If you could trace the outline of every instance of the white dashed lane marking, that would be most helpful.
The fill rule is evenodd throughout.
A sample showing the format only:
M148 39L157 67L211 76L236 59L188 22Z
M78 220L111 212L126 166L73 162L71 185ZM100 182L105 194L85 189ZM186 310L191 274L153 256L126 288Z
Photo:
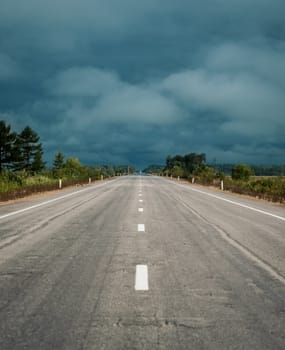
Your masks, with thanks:
M138 208L139 213L140 212L143 212L145 210L142 208Z
M145 225L143 224L138 224L138 232L145 232Z
M146 265L136 265L135 287L135 290L138 291L145 291L149 290L148 275L148 266Z

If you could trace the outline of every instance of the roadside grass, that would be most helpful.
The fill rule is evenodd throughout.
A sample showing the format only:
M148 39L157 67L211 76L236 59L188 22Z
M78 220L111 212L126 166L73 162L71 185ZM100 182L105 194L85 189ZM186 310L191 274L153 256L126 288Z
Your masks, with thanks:
M233 180L231 176L223 176L223 182L224 190L229 191L235 193L247 195L252 196L256 198L264 199L269 201L276 202L285 203L285 176L251 176L248 181L240 180ZM210 179L195 177L195 183L200 184L206 186L221 187L221 179ZM191 181L190 177L188 180Z
M238 181L234 180L230 177L226 177L224 180L224 189L240 194L244 194L271 201L276 202L285 203L285 176L273 176L275 177L263 176L259 177L253 176L247 181Z
M43 174L37 174L32 176L25 173L21 173L3 172L0 176L0 201L6 201L24 197L31 194L36 193L49 191L59 189L59 179ZM80 184L88 184L88 178L81 176L76 177L74 176L64 176L62 180L62 186L65 187Z

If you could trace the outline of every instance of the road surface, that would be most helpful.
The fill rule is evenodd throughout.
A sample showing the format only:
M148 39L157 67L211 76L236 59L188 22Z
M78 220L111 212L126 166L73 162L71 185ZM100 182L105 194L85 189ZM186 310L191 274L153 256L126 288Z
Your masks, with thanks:
M0 350L116 349L228 349L285 349L285 211L284 207L156 177L129 176L98 184L61 192L41 198L0 206Z

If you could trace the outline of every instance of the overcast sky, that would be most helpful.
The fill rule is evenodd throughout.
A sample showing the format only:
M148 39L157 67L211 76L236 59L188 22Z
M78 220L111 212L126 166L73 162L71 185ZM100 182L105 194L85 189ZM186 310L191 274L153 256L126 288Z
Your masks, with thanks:
M59 149L66 155L78 157L81 162L87 164L133 164L140 168L152 163L164 164L167 155L206 152L208 162L229 163L245 162L255 164L285 164L285 0L279 0L44 0L0 0L0 118L8 122L17 131L28 125L38 133L44 146L46 160L50 162Z

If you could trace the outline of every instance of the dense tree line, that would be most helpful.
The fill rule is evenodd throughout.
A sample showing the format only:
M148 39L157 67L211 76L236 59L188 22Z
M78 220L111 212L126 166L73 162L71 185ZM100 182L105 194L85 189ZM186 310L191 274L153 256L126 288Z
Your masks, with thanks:
M171 175L175 177L183 177L196 182L205 185L217 186L221 189L248 195L273 201L285 202L285 179L282 175L284 174L284 166L249 166L245 164L241 164L220 166L210 166L206 164L206 155L192 153L184 156L178 155L173 157L168 156L166 160L166 165L163 172L167 176ZM220 170L226 170L226 174ZM270 176L271 174L280 176Z
M18 171L23 170L32 173L38 172L44 169L45 165L43 158L43 150L42 145L39 141L40 139L36 132L27 126L19 133L12 131L10 125L7 125L4 120L0 120L0 172L4 169L10 169Z
M204 153L199 154L195 153L188 153L190 154L182 155L176 155L173 157L169 155L166 159L166 165L164 171L167 175L171 175L175 176L186 177L186 178L190 175L198 171L198 170L206 167L205 162L206 164L206 154Z
M3 171L6 170L18 173L23 172L28 175L32 175L41 173L44 171L46 176L56 178L82 179L90 177L94 179L99 179L103 174L103 177L109 177L119 175L133 174L135 171L135 167L126 165L121 165L85 166L81 164L77 158L71 157L65 158L65 155L60 151L56 153L51 169L47 169L43 160L43 148L40 142L40 138L37 133L28 126L27 126L19 133L12 131L10 126L4 120L0 120L0 172L3 176Z
M112 165L94 166L86 166L81 164L77 158L73 157L67 157L61 152L56 152L52 165L48 168L43 160L43 148L39 137L36 132L27 126L19 133L12 131L10 126L4 120L0 120L0 201L5 200L13 199L37 192L53 190L63 186L86 184L91 181L103 179L115 176L131 174L135 172L135 167L128 165L124 165L116 166Z
M93 166L85 166L81 164L77 158L70 157L65 160L65 156L62 152L58 152L55 156L52 169L53 176L57 178L64 178L62 177L72 178L79 177L84 178L90 177L94 179L99 179L103 174L103 177L111 177L121 175L133 174L135 172L135 168L132 166L123 165L117 166L113 165Z

